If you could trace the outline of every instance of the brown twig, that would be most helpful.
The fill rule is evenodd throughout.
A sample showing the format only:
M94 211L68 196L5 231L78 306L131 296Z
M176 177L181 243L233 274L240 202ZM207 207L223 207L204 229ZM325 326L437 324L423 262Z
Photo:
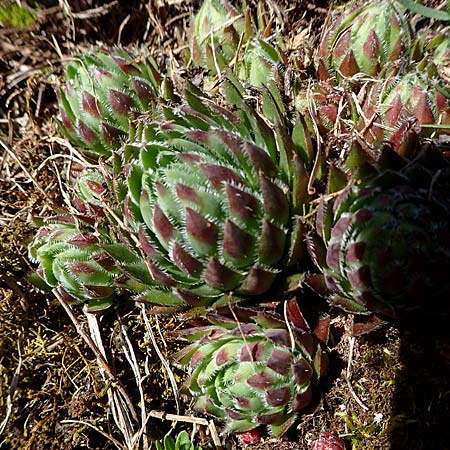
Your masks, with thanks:
M17 389L19 381L19 377L22 365L22 354L21 347L24 333L20 332L17 342L18 357L18 361L17 366L14 372L8 391L8 395L6 401L6 410L4 420L0 424L0 437L6 428L9 420L13 411L13 405L14 395ZM1 441L0 444L1 447Z

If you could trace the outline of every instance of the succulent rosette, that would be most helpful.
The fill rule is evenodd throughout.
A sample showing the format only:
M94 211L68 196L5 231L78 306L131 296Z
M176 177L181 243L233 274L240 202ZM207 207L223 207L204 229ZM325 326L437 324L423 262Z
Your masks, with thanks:
M147 125L145 137L135 143L133 148L139 148L137 159L132 157L124 172L129 191L124 201L124 215L133 238L146 255L146 263L156 284L179 296L189 305L209 305L221 299L226 302L229 294L236 298L261 295L270 289L277 276L300 261L303 247L303 223L301 217L308 198L307 188L309 177L303 160L311 143L301 121L298 122L295 143L289 135L278 135L263 122L257 112L250 109L241 110L242 118L189 93L190 106L185 105L182 110L165 107L165 114L171 121Z
M448 299L450 292L450 201L449 193L450 179L450 166L439 151L427 146L414 161L397 171L383 170L377 175L357 180L353 179L337 198L331 208L322 203L317 224L321 235L326 242L326 258L322 265L325 281L330 293L331 302L350 312L363 313L374 312L385 317L402 320L424 310L444 312L449 310Z
M324 33L318 51L318 70L322 78L327 78L329 71L336 72L341 76L350 77L359 73L377 77L389 64L401 59L409 60L412 46L411 29L404 11L396 1L385 0L380 2L370 2L352 9L342 11Z
M226 0L205 0L194 19L193 25L192 58L195 65L205 65L216 73L216 63L221 69L233 59L238 48L240 39L244 32L245 28L245 21L243 13Z
M187 303L209 301L228 292L246 296L262 294L270 288L276 277L284 268L296 262L302 238L302 225L300 219L293 216L290 202L291 190L277 167L265 150L243 139L237 134L223 130L189 130L168 143L186 149L163 161L154 159L150 153L161 150L149 144L140 156L140 162L132 166L128 179L129 187L128 218L139 238L141 246L149 257L148 264L154 279L169 288L174 288Z
M169 434L166 435L163 440L159 441L155 441L156 450L202 450L202 448L195 446L191 439L190 435L186 431L182 431L177 435L175 439Z
M73 59L67 66L64 86L57 91L61 116L61 128L65 135L76 145L84 149L92 156L109 156L112 149L118 148L123 140L128 136L130 120L138 114L148 112L159 95L160 73L153 59L148 56L133 56L123 49L117 48L110 54L99 51L86 54Z
M194 409L207 412L225 421L226 432L242 432L254 429L262 425L268 426L271 433L276 436L284 434L294 423L300 411L310 405L313 398L313 391L320 378L326 373L328 362L327 356L317 339L306 324L295 302L291 301L288 308L288 322L274 313L241 309L236 309L240 322L226 316L212 315L208 316L209 324L185 330L182 335L193 343L176 355L177 362L189 367L191 371L186 387L195 400ZM328 318L322 318L323 339L328 338Z
M281 49L282 43L278 41L275 45L276 36L267 36L266 24L261 15L258 21L258 26L252 21L248 10L244 12L240 9L231 5L227 0L205 0L194 19L192 45L192 60L195 65L207 67L212 74L218 75L218 71L224 73L227 67L233 65L237 74L241 80L253 86L259 87L267 85L270 79L274 78L279 70L279 65L283 63L284 59Z
M56 288L60 295L70 303L88 303L88 310L95 311L106 309L112 304L114 297L114 283L120 272L116 266L113 259L103 250L102 245L110 240L107 237L86 224L81 227L77 226L74 217L68 216L60 216L47 219L45 224L40 228L34 240L29 247L29 253L31 260L39 262L39 266L35 274L48 288Z
M449 94L439 80L430 76L427 72L421 72L414 70L401 76L393 77L383 81L373 83L368 89L368 93L362 109L367 121L371 125L365 127L364 138L373 143L379 142L384 139L389 140L402 125L411 120L420 127L420 134L425 137L430 136L435 132L442 133L449 133L445 128L440 129L441 125L450 125L450 99ZM360 127L365 126L362 122Z
M117 291L139 295L144 292L155 303L178 309L184 305L180 298L163 287L153 279L143 255L120 238L120 228L115 221L114 213L120 214L120 207L112 202L108 206L108 211L104 211L105 199L100 203L92 192L104 184L97 183L102 179L97 172L83 174L76 187L81 191L87 188L83 198L74 195L72 201L80 208L78 213L45 218L29 248L30 261L38 263L36 271L29 276L29 281L42 290L54 289L70 304L78 304L85 303L89 312L105 310L113 304Z

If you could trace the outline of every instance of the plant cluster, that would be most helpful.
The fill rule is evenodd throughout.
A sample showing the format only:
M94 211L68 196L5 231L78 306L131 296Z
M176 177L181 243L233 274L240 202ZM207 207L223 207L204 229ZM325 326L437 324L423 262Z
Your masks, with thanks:
M39 265L33 279L40 287L53 288L69 303L86 303L88 311L101 311L113 305L118 292L153 305L157 312L181 311L197 318L197 325L179 334L191 343L174 358L191 372L185 390L195 398L194 408L224 419L227 431L248 431L265 424L275 436L284 434L313 399L315 387L326 372L329 316L322 316L313 328L308 325L293 296L307 287L328 300L331 306L362 316L406 324L415 318L449 314L450 282L450 165L444 139L450 127L450 92L440 73L449 55L449 40L425 35L418 39L402 3L392 0L364 4L341 11L324 31L313 65L305 70L287 51L260 8L256 18L225 0L206 0L194 20L190 63L205 70L204 90L186 81L182 91L174 88L170 73L164 74L149 55L134 55L123 49L97 51L77 57L67 66L66 77L58 92L62 131L84 157L85 166L73 173L70 208L42 220L29 254ZM278 304L277 311L268 311L267 301Z

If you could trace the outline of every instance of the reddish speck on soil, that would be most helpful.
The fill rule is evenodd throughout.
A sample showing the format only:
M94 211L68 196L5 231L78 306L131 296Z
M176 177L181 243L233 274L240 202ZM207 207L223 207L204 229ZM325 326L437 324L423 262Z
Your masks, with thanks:
M259 442L260 440L260 435L258 431L256 430L252 430L238 434L238 438L241 444L246 445L254 444Z
M319 436L319 438L311 443L311 450L345 450L345 445L343 441L337 436L330 432L322 432Z

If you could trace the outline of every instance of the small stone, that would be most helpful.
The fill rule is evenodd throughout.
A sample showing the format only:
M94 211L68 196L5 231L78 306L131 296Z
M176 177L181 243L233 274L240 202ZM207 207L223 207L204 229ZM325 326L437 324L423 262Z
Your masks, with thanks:
M311 442L311 450L345 450L345 444L342 439L341 439L334 434L330 432L325 431L320 434L318 439Z
M252 430L241 433L237 435L239 442L243 445L247 445L254 444L259 442L261 438L259 433L258 430L254 429Z

